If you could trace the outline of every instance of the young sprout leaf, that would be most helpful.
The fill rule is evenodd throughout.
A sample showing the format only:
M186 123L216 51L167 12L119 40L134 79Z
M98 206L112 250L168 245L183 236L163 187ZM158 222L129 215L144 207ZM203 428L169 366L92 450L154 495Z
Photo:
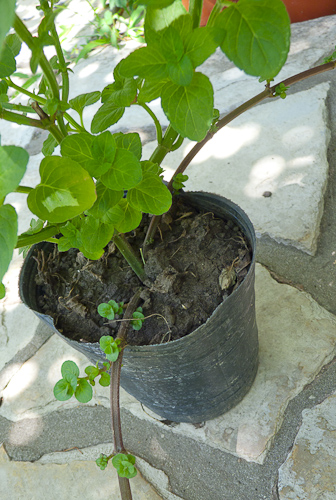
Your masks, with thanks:
M99 380L99 384L104 387L106 387L110 385L110 377L109 373L105 372L102 372Z
M112 362L116 361L119 355L120 350L119 346L120 340L119 342L114 340L113 337L109 336L102 336L100 340L100 346L106 355L107 359Z
M115 316L115 313L113 308L111 304L109 303L100 303L97 309L99 314L99 315L110 320L113 320Z
M66 381L65 379L61 379L55 384L53 392L56 399L60 401L65 401L71 398L74 393L74 389L72 388L71 384Z
M103 454L102 453L98 459L96 459L96 463L98 467L102 470L103 470L107 467L108 461L108 457L105 455Z
M92 388L88 381L85 379L78 379L78 385L75 392L75 396L78 401L82 403L86 403L90 401L92 398Z
M85 368L85 373L89 376L89 380L94 380L94 378L98 376L100 369L95 366L90 365Z
M112 459L112 464L117 470L119 476L121 477L125 477L129 479L130 479L136 476L137 472L137 470L135 466L134 467L135 461L135 457L129 454L128 455L122 454L116 454Z

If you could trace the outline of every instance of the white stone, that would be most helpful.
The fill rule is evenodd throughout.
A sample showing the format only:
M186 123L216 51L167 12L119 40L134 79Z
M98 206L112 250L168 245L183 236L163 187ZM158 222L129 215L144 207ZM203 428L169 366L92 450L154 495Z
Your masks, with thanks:
M280 500L335 500L336 496L336 392L323 402L312 409L303 411L303 421L295 440L293 448L279 471L279 480L278 487Z
M323 208L323 196L326 188L328 176L327 147L330 133L327 124L325 102L330 84L323 83L312 89L289 96L284 100L276 99L254 108L232 122L217 133L207 144L194 159L186 171L189 176L186 186L186 190L199 191L206 191L222 195L238 204L249 216L258 234L268 234L277 241L290 244L310 254L315 254ZM166 170L166 178L170 178L182 159L194 144L186 140L181 149L169 154L163 161L163 166ZM149 156L156 146L153 142L144 147L145 158ZM271 197L262 196L265 191L273 192Z
M191 438L250 461L262 463L265 457L273 437L281 425L288 402L298 394L335 355L336 321L335 317L320 306L307 294L287 285L277 283L262 266L257 265L256 280L256 303L260 345L260 364L256 380L249 393L239 405L223 416L207 422L204 427L196 429L192 424L180 424L172 428L171 432L191 437ZM85 357L71 348L55 334L31 359L27 361L11 380L3 392L4 399L0 411L0 415L12 421L18 421L24 418L36 418L54 411L77 407L81 405L73 398L65 402L57 402L53 395L53 386L61 377L60 367L63 361L70 358L78 364L83 375L85 366L89 364ZM134 398L121 391L121 404L139 418L156 423ZM98 404L109 408L109 390L96 384L94 388L94 398L88 405ZM156 451L155 442L148 444Z
M75 450L63 453L55 453L44 456L37 462L20 462L10 461L3 447L0 447L0 481L3 498L14 498L18 500L26 500L30 499L39 500L61 500L65 499L80 500L86 499L95 500L104 500L108 498L115 500L120 500L120 495L116 470L110 464L103 472L96 466L94 457L98 458L100 453L111 453L111 446L105 445L91 449ZM138 500L160 500L160 498L151 486L139 474L131 480L131 487L134 497Z

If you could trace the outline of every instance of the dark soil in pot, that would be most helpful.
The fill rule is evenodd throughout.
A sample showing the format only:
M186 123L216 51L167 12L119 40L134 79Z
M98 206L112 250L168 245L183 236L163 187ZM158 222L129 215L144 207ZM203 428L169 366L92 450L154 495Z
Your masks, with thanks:
M143 311L146 319L140 332L129 328L128 343L132 345L159 344L178 339L190 333L206 321L219 304L241 283L248 271L252 256L250 244L234 221L219 219L211 212L199 211L180 200L172 213L165 216L156 237L155 245L147 250L145 267L148 277L148 287L144 287L141 295ZM99 261L90 261L75 249L60 254L56 248L52 254L45 255L40 251L36 257L39 271L36 279L40 293L38 305L40 311L53 317L57 328L66 336L78 341L97 342L102 335L116 336L119 323L101 318L97 311L98 304L112 300L127 303L140 283L138 279L111 242ZM141 247L148 224L148 217L144 217L141 227L127 236L133 248Z

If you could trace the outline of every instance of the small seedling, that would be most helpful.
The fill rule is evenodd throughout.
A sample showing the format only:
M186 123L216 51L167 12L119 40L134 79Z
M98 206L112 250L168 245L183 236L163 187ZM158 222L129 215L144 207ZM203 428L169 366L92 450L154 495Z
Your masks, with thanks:
M186 182L188 179L188 175L183 174L181 173L177 173L173 178L173 184L174 194L176 194L182 189L185 187L184 182Z
M107 303L103 303L99 304L98 308L98 312L101 316L110 320L114 320L116 314L121 315L123 314L123 309L124 303L122 302L118 303L113 300L111 300Z
M145 315L144 317L142 310L143 311L141 307L138 307L132 316L135 319L131 321L132 326L134 330L140 330L142 326L145 319Z

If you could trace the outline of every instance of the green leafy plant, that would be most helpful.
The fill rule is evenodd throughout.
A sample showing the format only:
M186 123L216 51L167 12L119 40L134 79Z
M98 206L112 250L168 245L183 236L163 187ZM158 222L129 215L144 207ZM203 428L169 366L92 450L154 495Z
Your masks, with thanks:
M91 23L94 28L93 34L87 43L83 45L76 59L77 63L81 58L86 58L91 51L96 47L108 44L118 48L121 42L126 39L132 39L141 43L144 42L144 34L143 21L145 13L145 8L132 0L111 0L108 2L102 2L103 11L98 7L94 7L90 1L86 0L90 6L94 14L94 19Z
M100 92L96 89L69 100L69 63L66 59L55 24L55 19L62 8L57 0L39 0L37 7L43 14L36 37L32 35L15 11L15 0L0 0L2 16L0 22L0 118L21 125L29 126L50 132L41 150L45 156L40 165L40 182L32 188L21 184L29 159L27 152L21 147L0 145L0 281L7 271L15 248L25 248L40 241L50 241L56 244L61 252L77 247L88 259L96 260L101 257L107 244L112 241L143 284L147 282L143 261L147 246L153 239L160 217L168 211L186 180L185 170L193 158L215 133L238 116L267 98L284 97L291 85L309 77L335 68L335 51L324 64L270 86L286 61L290 43L290 21L282 0L240 0L236 3L218 0L205 27L199 28L202 0L191 0L189 14L179 0L138 0L134 2L115 1L117 8L146 8L144 25L146 45L136 49L114 68L114 80ZM101 367L88 366L85 377L79 377L78 367L70 361L62 365L62 379L55 385L55 397L64 401L73 396L83 402L89 399L97 375L101 385L107 385L109 370L114 388L118 394L122 355L128 326L139 329L145 317L138 308L139 297L136 293L125 310L117 338L102 337L101 346L109 361ZM219 47L239 69L266 82L261 92L221 118L214 106L214 92L210 80L201 70L201 66ZM143 158L141 138L137 133L112 133L107 129L116 123L135 105L148 112L155 126L157 146L150 158ZM163 181L161 163L168 153L181 147L185 137L197 142L183 159L167 186ZM26 232L18 235L17 212L5 198L13 191L27 197L27 205L35 218ZM118 470L126 476L120 479L123 500L131 498L130 488L123 481L134 472L134 464L125 451L121 439L120 423L117 417L116 452L125 455L116 461ZM16 59L24 43L29 49L31 74L21 86L11 79L16 72ZM141 249L131 246L124 234L138 228L144 213L153 215ZM109 320L121 315L124 306L111 301L101 305L100 314ZM151 102L158 97L169 124L165 130L151 108ZM83 117L87 107L100 101L100 105L89 127L85 128ZM28 97L30 105L12 102L13 93ZM33 81L40 83L37 92L32 92L27 85ZM54 55L48 60L43 49L53 47ZM5 286L0 282L0 299L5 295ZM60 154L54 155L55 146L60 144ZM101 457L99 464L103 467L107 458ZM118 413L114 398L113 409ZM69 111L75 112L76 119Z

